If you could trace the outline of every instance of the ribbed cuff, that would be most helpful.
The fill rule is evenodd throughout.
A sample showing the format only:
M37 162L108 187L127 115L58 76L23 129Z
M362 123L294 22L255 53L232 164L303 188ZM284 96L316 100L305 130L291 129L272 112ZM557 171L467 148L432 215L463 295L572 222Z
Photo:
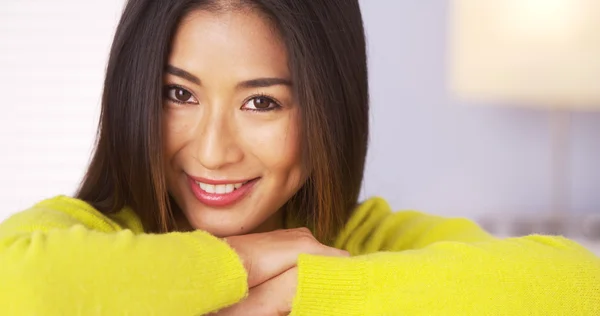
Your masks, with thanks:
M298 285L296 295L294 299L291 316L314 315L348 315L366 315L366 307L370 305L368 296L370 280L367 262L350 258L328 257L309 255L300 255L298 263Z
M230 305L244 298L248 293L247 273L239 256L226 242L204 231L195 231L192 234L198 242L196 244L198 250L193 258L196 269L192 282L201 286L207 286L207 280L215 299L214 303L219 308ZM219 274L214 272L219 270Z

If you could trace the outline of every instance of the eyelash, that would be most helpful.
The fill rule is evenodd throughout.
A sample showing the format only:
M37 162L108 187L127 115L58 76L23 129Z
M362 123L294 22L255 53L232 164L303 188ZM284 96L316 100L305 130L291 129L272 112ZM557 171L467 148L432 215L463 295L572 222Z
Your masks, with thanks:
M245 111L262 112L266 112L279 110L281 109L281 105L279 101L274 97L268 94L264 93L260 93L253 95L248 98L244 101L242 106L246 104L253 99L261 98L265 98L270 100L275 106L271 108L263 109L242 109Z
M165 86L164 91L164 98L171 102L178 104L195 104L197 103L181 101L170 97L169 98L169 94L170 90L175 89L180 89L188 92L193 98L197 99L189 90L182 86L176 84L172 84L170 85Z
M276 98L271 95L264 93L259 93L254 95L253 95L248 98L244 100L242 107L249 102L254 99L259 98L265 98L270 100L275 106L275 107L264 109L242 109L245 111L262 112L266 112L273 111L281 109L281 104ZM182 101L169 97L169 93L171 89L180 89L185 91L189 93L193 98L197 99L189 90L182 86L176 84L172 84L165 87L164 98L171 102L178 104L197 104L195 103Z

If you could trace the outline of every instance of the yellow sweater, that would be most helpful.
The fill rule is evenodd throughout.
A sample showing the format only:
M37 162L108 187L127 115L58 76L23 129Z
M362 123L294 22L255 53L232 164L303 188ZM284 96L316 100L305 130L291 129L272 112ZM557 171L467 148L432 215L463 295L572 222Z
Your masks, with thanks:
M299 260L299 284L291 315L596 315L600 315L600 259L576 243L560 237L534 236L501 240L492 237L470 221L462 219L445 219L410 211L393 213L385 201L375 198L367 201L358 208L335 242L336 247L348 250L353 256L349 258L336 258L302 255ZM13 216L0 225L0 315L197 315L209 313L242 300L248 292L245 270L236 253L223 241L205 232L145 234L138 218L132 210L126 208L109 218L81 201L62 196L41 202L30 209Z

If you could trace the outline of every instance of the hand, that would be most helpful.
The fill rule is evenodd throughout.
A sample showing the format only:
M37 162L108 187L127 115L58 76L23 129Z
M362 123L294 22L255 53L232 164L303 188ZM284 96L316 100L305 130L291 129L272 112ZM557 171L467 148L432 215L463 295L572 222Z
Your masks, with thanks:
M298 272L296 266L275 277L251 289L247 298L236 304L211 315L216 316L276 316L287 315L290 313L297 286L297 280Z
M278 230L270 232L227 237L225 240L238 254L241 258L248 275L248 287L252 288L285 272L296 266L298 255L302 253L329 256L349 256L348 252L334 248L326 246L318 242L307 228L297 228L295 229Z

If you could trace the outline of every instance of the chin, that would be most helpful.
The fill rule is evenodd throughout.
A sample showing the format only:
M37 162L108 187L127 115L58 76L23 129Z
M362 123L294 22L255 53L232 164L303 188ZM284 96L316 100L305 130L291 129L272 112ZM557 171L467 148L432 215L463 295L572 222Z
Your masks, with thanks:
M210 227L198 228L220 238L224 238L239 235L244 235L252 232L252 230L250 229L240 229L240 227L233 226L227 225L223 225L219 226L212 226Z
M222 226L218 227L213 227L197 228L199 229L207 232L214 236L215 236L219 238L223 238L240 235L244 235L250 233L250 231L241 230L234 227L225 227Z
M229 210L208 210L204 209L193 214L188 214L184 212L191 226L195 229L202 230L221 238L251 233L260 225L260 221L256 220L240 220L245 217L239 211Z

